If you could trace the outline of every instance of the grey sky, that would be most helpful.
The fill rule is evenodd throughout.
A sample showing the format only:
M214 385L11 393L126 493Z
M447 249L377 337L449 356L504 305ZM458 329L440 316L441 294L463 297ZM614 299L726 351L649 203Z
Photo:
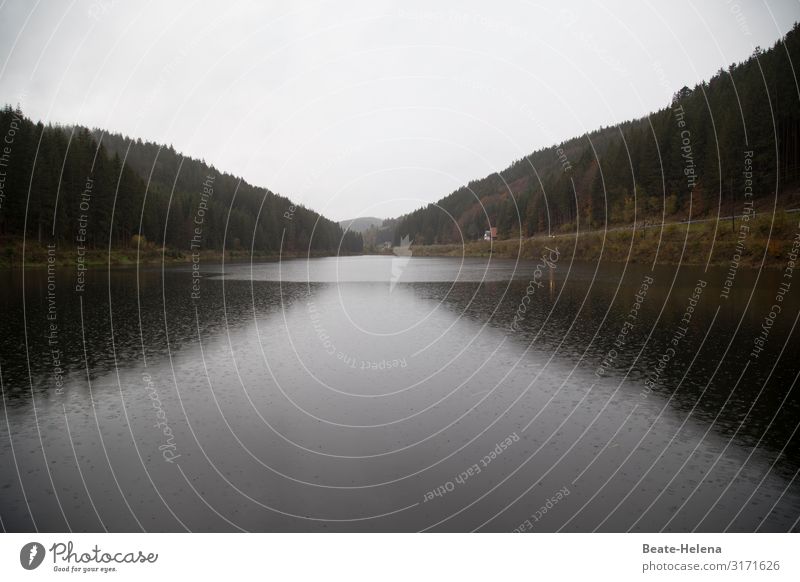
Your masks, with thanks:
M464 183L501 169L532 151L595 128L643 115L666 104L674 90L712 76L719 68L748 57L756 46L769 47L800 18L798 0L763 3L740 0L651 2L404 1L322 2L132 2L97 0L71 2L12 0L0 5L0 102L20 104L33 119L96 126L167 144L302 203L336 220L363 215L394 216L442 197Z

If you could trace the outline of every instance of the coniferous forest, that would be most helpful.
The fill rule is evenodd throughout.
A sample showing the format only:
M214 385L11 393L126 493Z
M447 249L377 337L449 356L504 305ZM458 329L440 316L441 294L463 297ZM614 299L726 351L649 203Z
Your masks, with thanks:
M185 157L170 147L80 127L64 127L32 122L18 109L7 106L0 113L0 131L5 138L0 165L0 236L10 242L24 237L32 243L71 246L82 244L88 249L131 248L142 244L162 246L174 253L191 249L199 221L201 242L194 239L195 246L206 250L251 250L257 253L310 252L317 254L353 253L362 251L361 235L343 231L337 223L266 189L259 188L196 159ZM13 252L8 244L5 252Z
M497 226L500 239L601 229L608 225L669 222L716 215L742 214L746 192L756 201L774 200L781 209L782 199L800 179L800 97L796 67L800 60L800 29L796 26L769 50L756 49L748 60L719 71L710 81L676 92L670 104L646 117L603 128L532 153L500 172L472 182L439 201L401 217L394 235L395 243L407 234L418 244L456 243L480 238L490 226Z
M408 235L416 245L460 242L481 238L485 230L496 225L501 239L598 229L611 225L676 221L719 214L741 214L744 189L756 200L773 200L777 208L800 179L800 95L793 63L800 62L800 30L797 25L769 50L756 49L750 59L718 72L710 81L676 92L671 104L646 117L603 128L535 152L498 173L471 182L437 202L391 221L394 243ZM0 237L25 237L40 244L73 242L83 216L88 248L129 248L143 241L177 251L190 249L205 180L213 176L213 194L205 203L202 248L278 253L283 236L283 251L325 253L358 253L364 249L361 233L344 232L338 224L287 199L164 146L98 130L35 123L8 105L0 113L0 131L11 138L1 161Z

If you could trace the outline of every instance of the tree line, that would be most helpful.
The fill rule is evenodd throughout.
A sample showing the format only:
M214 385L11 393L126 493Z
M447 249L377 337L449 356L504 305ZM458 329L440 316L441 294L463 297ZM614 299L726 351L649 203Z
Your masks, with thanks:
M171 147L78 126L60 126L31 121L17 108L6 106L0 111L0 219L0 236L10 239L22 236L42 244L76 245L76 234L83 225L86 248L129 248L144 241L176 250L189 250L198 228L198 213L202 214L202 249L253 249L257 252L276 252L282 247L284 251L326 253L357 253L363 250L361 235L353 232L345 233L337 223L264 188L257 187L201 161L181 155ZM206 185L210 175L214 184L210 196Z
M669 105L649 116L607 127L532 153L500 172L472 182L439 201L399 218L394 237L395 243L407 234L418 244L453 243L480 238L490 226L496 226L501 239L602 228L606 225L677 220L700 216L742 214L745 191L752 192L754 199L780 196L800 180L800 96L793 63L800 63L800 32L798 24L769 50L756 49L748 60L721 70L709 81L677 91Z

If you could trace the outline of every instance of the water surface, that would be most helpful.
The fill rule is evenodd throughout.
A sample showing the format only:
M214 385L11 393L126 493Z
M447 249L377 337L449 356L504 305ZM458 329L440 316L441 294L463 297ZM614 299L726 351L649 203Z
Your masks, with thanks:
M368 256L250 264L202 265L200 279L187 267L96 270L88 273L84 291L75 292L75 270L8 272L0 296L4 317L0 349L4 409L0 421L0 520L9 531L296 531L526 530L531 531L785 531L796 528L800 510L797 374L795 327L799 304L796 289L786 293L757 358L750 355L782 281L781 272L738 272L730 299L719 296L727 271L689 268L578 264L560 256L551 262Z

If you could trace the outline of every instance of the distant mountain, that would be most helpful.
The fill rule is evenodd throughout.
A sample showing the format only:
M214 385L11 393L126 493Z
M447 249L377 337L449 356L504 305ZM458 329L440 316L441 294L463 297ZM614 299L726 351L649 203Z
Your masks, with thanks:
M678 90L669 105L649 116L602 128L530 154L502 171L469 183L439 201L397 218L394 243L407 235L418 245L480 239L488 228L497 226L499 239L526 237L541 233L573 232L644 221L657 222L694 217L745 213L745 202L764 202L778 195L778 207L800 181L800 101L795 68L800 61L800 29L796 26L769 50L756 49L747 61L721 69L710 81Z
M362 233L373 227L377 228L381 226L384 221L384 219L373 217L361 217L357 218L339 221L339 224L343 230L349 230L356 233Z

